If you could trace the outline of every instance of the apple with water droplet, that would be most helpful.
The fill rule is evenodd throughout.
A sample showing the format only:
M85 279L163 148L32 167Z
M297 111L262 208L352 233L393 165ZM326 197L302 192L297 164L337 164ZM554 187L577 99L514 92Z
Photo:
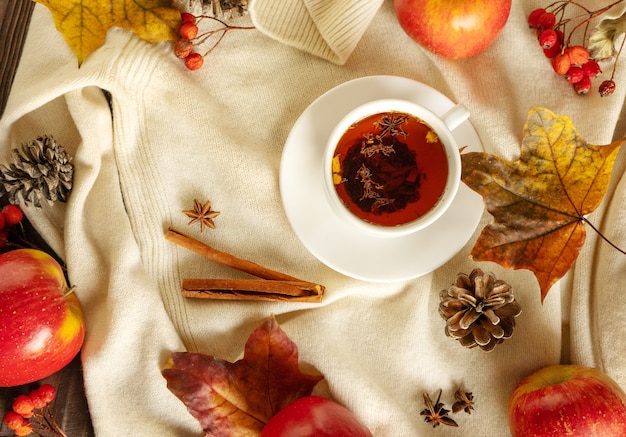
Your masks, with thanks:
M82 310L77 297L68 287L62 268L53 257L42 251L34 249L16 249L0 255L0 386L7 387L21 385L42 379L62 369L76 356L82 346L85 334L85 328Z
M512 0L394 0L394 4L396 15L401 26L408 35L426 49L440 56L451 59L467 58L482 52L494 42L506 23L510 13Z
M569 436L592 437L609 437L626 436L626 394L618 384L604 372L594 368L575 365L553 365L539 369L520 381L510 396L507 409L510 430L513 437L554 437Z

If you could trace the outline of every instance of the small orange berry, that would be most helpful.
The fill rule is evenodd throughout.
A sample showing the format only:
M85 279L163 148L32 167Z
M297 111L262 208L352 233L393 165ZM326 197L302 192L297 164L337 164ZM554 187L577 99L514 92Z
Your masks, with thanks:
M182 14L181 12L181 19L182 23L190 23L195 25L196 23L196 17L192 14L187 12L183 12Z
M565 54L559 53L552 60L552 66L555 72L560 75L565 75L568 71L571 66L571 62L569 57Z
M588 50L584 47L579 45L575 45L565 49L565 53L569 56L571 64L581 66L586 63L589 59L589 54Z
M34 407L33 403L30 397L26 395L19 395L14 401L12 405L12 409L23 417L27 418L32 417L33 413Z
M197 36L198 32L198 28L195 24L191 23L183 23L180 28L179 31L180 36L184 39L191 40L195 38Z
M204 60L203 56L198 53L191 53L185 60L185 66L190 70L194 71L199 69L202 67Z
M190 40L186 39L181 39L177 41L174 47L174 55L180 59L186 59L192 51L194 46Z

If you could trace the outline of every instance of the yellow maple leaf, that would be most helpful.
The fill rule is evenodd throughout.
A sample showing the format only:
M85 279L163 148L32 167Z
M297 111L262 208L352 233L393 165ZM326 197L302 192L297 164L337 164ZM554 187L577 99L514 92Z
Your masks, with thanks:
M171 0L68 0L34 0L47 7L51 11L57 30L62 33L67 43L77 56L79 65L83 63L87 56L104 44L108 30L113 27L119 27L132 31L141 38L151 43L176 39L181 20L180 10L175 7Z
M472 259L495 262L507 268L532 270L539 282L542 302L552 285L566 273L574 263L585 240L585 216L598 207L608 187L615 158L624 140L620 140L608 145L592 145L585 141L576 130L568 116L559 116L544 108L532 108L529 112L519 159L511 162L487 153L468 153L462 155L462 181L482 196L487 209L494 219L480 234L471 253Z

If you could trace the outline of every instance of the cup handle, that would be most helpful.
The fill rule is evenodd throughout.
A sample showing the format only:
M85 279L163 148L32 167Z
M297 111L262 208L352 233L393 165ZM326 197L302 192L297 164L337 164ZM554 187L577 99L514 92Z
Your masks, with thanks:
M461 104L458 104L445 113L441 118L444 122L450 131L452 131L469 118L470 114L467 108Z

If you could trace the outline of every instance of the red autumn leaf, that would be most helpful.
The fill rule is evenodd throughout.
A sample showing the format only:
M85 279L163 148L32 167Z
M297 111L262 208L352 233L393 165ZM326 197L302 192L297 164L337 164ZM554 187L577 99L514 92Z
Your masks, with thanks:
M243 358L233 363L204 354L183 352L171 354L170 360L162 371L168 387L187 407L189 411L200 423L207 436L220 437L232 437L257 436L270 418L282 408L299 398L311 394L313 388L324 376L303 374L299 368L297 347L281 329L273 316L252 332L245 345Z
M471 252L472 259L479 261L493 261L507 268L532 270L539 282L542 302L553 284L566 274L576 260L585 240L585 216L598 207L608 187L614 162L623 140L604 146L589 144L580 136L567 116L559 116L544 108L532 108L527 119L519 160L510 162L488 153L468 153L462 155L462 181L482 196L487 209L494 218L481 232Z

